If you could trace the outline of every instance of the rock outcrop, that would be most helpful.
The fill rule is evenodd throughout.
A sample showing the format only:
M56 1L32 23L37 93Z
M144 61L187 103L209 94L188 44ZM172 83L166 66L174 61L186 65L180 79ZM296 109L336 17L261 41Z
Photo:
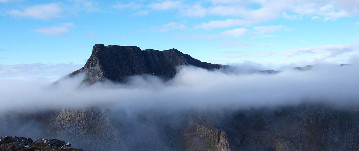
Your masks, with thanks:
M35 141L34 142L31 138L19 137L3 136L5 137L0 136L0 150L9 151L41 151L54 151L52 150L61 151L84 151L81 149L77 149L71 148L71 145L68 141L67 143L63 141L56 139L39 139Z
M76 143L76 145L83 146L87 146L83 149L108 150L125 150L122 145L118 145L123 143L120 137L119 133L111 123L108 114L104 111L99 108L93 107L92 108L82 109L62 109L62 110L51 124L49 129L49 133L54 136L58 138L69 140ZM104 145L107 148L103 148Z
M185 130L184 133L185 146L185 150L190 151L230 151L230 149L228 141L224 132L217 129L209 124L203 123L195 123L197 124L193 125Z
M97 82L106 80L110 80L114 82L124 82L128 76L145 74L157 76L167 80L175 76L177 67L183 65L188 65L202 68L210 70L219 69L223 67L222 65L203 62L193 58L190 55L184 54L176 49L172 49L161 51L150 49L142 50L136 46L123 46L113 45L105 46L102 44L95 44L91 55L84 67L70 74L69 77L74 76L83 73L85 74L85 82L92 84Z

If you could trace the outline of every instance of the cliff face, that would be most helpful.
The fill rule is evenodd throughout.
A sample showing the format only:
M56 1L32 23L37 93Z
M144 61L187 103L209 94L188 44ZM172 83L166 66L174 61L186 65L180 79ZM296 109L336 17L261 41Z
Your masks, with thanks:
M122 143L119 132L116 130L115 126L111 124L108 114L104 111L99 108L91 107L93 108L81 109L62 109L62 110L50 125L49 130L49 134L56 137L64 140L68 140L72 142L76 142L76 145L82 146L86 149L103 150L100 146L105 146L109 150L125 150L123 145L118 145Z
M200 61L191 57L190 55L184 54L176 49L173 49L161 51L150 49L142 50L138 47L134 46L121 46L113 45L105 46L102 44L96 44L93 48L92 54L86 63L84 67L70 74L70 77L81 73L85 73L85 81L90 84L92 84L96 82L103 81L106 79L116 82L123 82L129 76L145 74L154 75L162 78L166 80L174 77L176 73L176 68L181 65L189 65L206 69L210 70L219 69L224 66L217 64L213 64Z
M228 141L224 132L220 132L217 128L212 126L212 125L204 123L196 123L195 125L191 125L191 126L184 130L184 146L186 151L230 151L230 147Z

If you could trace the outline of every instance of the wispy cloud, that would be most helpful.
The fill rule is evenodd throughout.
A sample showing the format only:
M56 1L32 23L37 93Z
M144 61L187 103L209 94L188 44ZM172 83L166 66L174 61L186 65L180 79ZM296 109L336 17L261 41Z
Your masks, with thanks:
M220 45L220 46L225 47L241 47L250 46L250 44L242 41L225 41L227 42L222 42Z
M320 64L324 63L335 64L342 64L349 63L354 58L359 56L359 52L358 45L326 45L322 46L316 46L303 48L291 49L284 51L274 51L273 48L266 48L258 49L261 51L245 51L245 49L237 49L239 50L232 49L228 49L223 51L223 57L227 59L227 63L231 61L231 60L235 62L251 59L249 60L253 61L258 62L265 64L271 64L276 66L291 65L299 66L311 64ZM258 47L270 47L273 45L263 44L259 44Z
M145 7L142 4L133 2L129 2L131 3L118 3L113 6L114 8L122 10L128 9L137 11L132 15L137 16L141 16L146 15L150 12L147 10L142 9Z
M195 26L195 28L206 29L223 28L235 26L241 26L250 24L250 22L249 21L245 21L240 19L228 19L224 20L221 20L211 21L207 23L203 23Z
M272 44L260 44L257 46L262 47L270 47L274 45Z
M148 6L152 9L157 10L162 10L177 9L181 8L182 4L180 1L165 1L161 2L152 3Z
M183 16L198 17L211 16L234 17L238 17L243 20L249 21L255 23L273 20L282 17L286 19L300 19L304 17L312 18L314 17L326 21L333 20L344 17L356 15L359 15L359 1L347 0L340 1L328 0L322 0L314 1L304 0L300 2L293 0L275 0L255 1L217 0L212 0L210 3L206 2L206 3L199 1L191 3L183 3L180 1L164 1L150 4L149 7L155 10L160 10L164 11L169 10L178 10ZM254 9L253 6L259 6Z
M227 37L240 37L245 35L248 31L246 28L236 28L234 29L228 30L221 33L222 36Z
M194 26L197 28L209 29L230 27L237 26L242 26L243 24L264 22L280 18L289 19L315 18L327 21L349 16L359 15L359 2L355 2L351 0L336 1L332 0L322 0L314 1L304 0L300 2L293 0L267 0L249 1L227 0L222 0L198 1L186 2L175 0L163 0L165 1L150 2L147 6L139 2L121 3L114 5L115 8L124 9L135 9L146 8L150 10L163 11L173 10L184 16L191 17L197 17L216 16L236 18L237 19L216 20Z
M132 3L125 3L127 4L119 3L116 4L112 7L119 9L140 9L142 6L140 4L131 2Z
M4 3L15 2L19 2L23 0L0 0L0 3Z
M206 39L225 38L236 38L241 37L249 33L249 30L245 28L233 28L235 29L226 30L222 32L211 34L204 34L186 35L178 35L177 38L182 39L193 39L197 40ZM238 41L230 41L232 42L227 42L220 44L217 43L216 45L226 46L231 47L237 45L237 46L242 45L246 45L245 43L241 43Z
M29 7L28 7L23 10L12 10L7 13L11 15L11 16L18 17L32 18L33 19L46 20L54 18L58 18L63 16L63 9L56 3L52 3L50 4L42 4Z
M207 15L208 13L208 12L207 8L204 7L199 4L195 4L193 5L189 5L183 6L183 4L180 8L180 11L182 15L192 17L203 17Z
M284 52L284 56L288 58L288 59L301 58L305 60L308 60L312 62L314 61L325 62L325 61L330 62L340 62L342 63L350 59L353 55L354 54L359 54L359 52L358 45L328 45L326 46L312 47L295 49Z
M42 28L36 29L34 31L41 34L52 36L60 36L65 34L69 32L70 29L68 29L74 26L74 24L72 23L64 23L59 26L46 27Z
M161 32L166 32L172 30L182 30L186 28L185 25L184 25L180 23L175 22L171 22L169 23L164 25L159 29L157 30Z
M82 11L91 12L97 11L99 9L96 6L95 2L88 0L69 0L67 1L71 2L70 6L74 8L71 9L74 10L76 12Z
M330 20L334 20L338 18L347 17L345 16L350 16L348 10L336 6L339 6L341 2L334 2L338 4L334 5L333 6L333 1L332 3L328 3L320 4L319 3L309 6L311 5L303 5L300 7L293 7L292 5L293 11L293 12L304 15L313 16L310 18L315 19L321 19L326 21Z
M134 15L139 16L146 15L150 12L147 10L139 10L141 11L137 11Z
M242 1L238 0L211 0L212 3L217 4L229 4L240 3L244 3Z
M283 27L282 25L278 25L274 26L256 26L252 29L256 30L254 31L260 34L272 33L275 32L280 31L284 28Z
M289 31L289 28L287 28L281 25L272 25L270 26L257 26L253 27L254 35L256 37L274 37L276 36L272 34L278 32L285 30Z

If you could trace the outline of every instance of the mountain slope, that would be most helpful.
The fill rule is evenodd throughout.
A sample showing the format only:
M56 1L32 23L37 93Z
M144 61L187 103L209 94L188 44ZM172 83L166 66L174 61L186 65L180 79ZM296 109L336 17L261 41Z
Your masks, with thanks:
M97 82L106 80L110 80L114 82L124 82L128 76L146 74L153 75L157 76L166 80L173 78L175 76L177 67L183 65L189 65L206 69L210 70L219 69L223 67L223 65L215 64L208 63L200 61L191 57L190 55L184 54L176 49L173 49L161 51L150 49L142 50L138 47L134 46L123 46L113 45L105 46L102 44L95 44L91 55L84 67L70 74L70 77L83 73L85 74L85 82L92 84Z

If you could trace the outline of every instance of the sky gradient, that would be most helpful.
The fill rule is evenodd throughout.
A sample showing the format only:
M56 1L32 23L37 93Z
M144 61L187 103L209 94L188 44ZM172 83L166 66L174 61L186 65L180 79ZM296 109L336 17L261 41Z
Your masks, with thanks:
M353 0L247 0L200 0L196 1L182 0L160 0L150 1L140 0L124 1L68 0L60 1L46 0L0 0L0 65L35 64L43 64L47 65L66 64L80 65L84 64L90 55L93 45L99 43L107 45L129 45L138 46L142 49L156 49L161 50L175 48L193 57L207 62L227 64L240 63L248 61L269 65L300 63L304 65L318 62L325 63L347 63L351 58L359 55L358 47L359 37L359 1Z

